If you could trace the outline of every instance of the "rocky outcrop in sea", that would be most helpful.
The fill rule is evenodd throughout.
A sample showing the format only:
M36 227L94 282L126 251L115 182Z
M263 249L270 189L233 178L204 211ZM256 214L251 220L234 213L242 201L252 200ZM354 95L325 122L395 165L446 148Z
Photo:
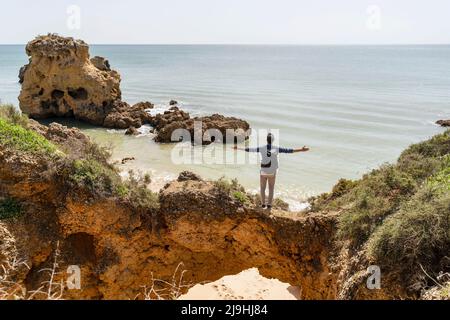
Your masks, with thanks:
M55 34L50 34L45 36L40 36L29 42L26 47L26 52L29 57L29 63L20 69L19 78L22 87L19 98L21 110L32 118L65 117L73 117L97 125L115 128L127 128L132 125L140 126L148 120L148 115L141 104L131 107L121 100L120 75L117 71L111 69L109 61L102 57L90 58L88 45L84 41L59 36ZM148 109L153 105L146 105Z
M174 106L162 114L158 114L152 121L156 131L155 141L164 143L173 142L177 142L181 140L185 140L184 133L193 143L206 145L213 142L228 143L241 142L247 139L250 135L250 126L248 122L234 117L227 117L218 114L214 114L210 116L196 117L192 117L186 112ZM181 139L177 139L178 135L176 130L183 129L184 131L179 133Z
M436 121L436 125L437 124L443 127L450 127L450 119L446 120L440 120Z

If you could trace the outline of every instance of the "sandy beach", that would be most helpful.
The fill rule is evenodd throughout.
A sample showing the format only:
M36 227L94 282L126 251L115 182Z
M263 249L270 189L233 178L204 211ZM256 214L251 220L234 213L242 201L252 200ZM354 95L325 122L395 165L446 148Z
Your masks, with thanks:
M301 298L301 293L299 288L280 281L276 279L269 279L260 275L258 269L253 268L243 271L236 275L226 276L214 282L206 284L198 284L191 288L187 294L181 296L179 300L297 300Z

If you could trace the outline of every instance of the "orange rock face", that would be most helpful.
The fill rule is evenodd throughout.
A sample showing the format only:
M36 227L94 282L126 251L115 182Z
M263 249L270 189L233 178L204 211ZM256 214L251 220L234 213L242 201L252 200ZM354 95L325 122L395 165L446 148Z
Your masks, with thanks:
M279 279L301 287L303 298L333 298L335 294L335 278L328 265L328 260L331 253L331 239L334 233L335 217L331 215L300 216L295 219L271 216L265 212L244 206L237 201L215 189L214 184L191 174L184 173L180 179L167 185L160 193L160 209L139 211L119 199L95 196L90 192L71 189L62 181L54 178L49 170L47 162L40 158L16 156L3 150L0 154L0 188L2 193L23 203L24 213L20 218L3 223L6 247L30 267L17 273L14 278L29 290L36 289L46 276L38 270L52 266L57 242L60 252L58 264L61 279L65 279L67 266L76 265L81 268L81 290L64 290L64 299L131 299L143 297L143 286L150 286L155 278L171 282L177 267L184 270L183 283L192 285L202 282L214 281L226 275L235 274L252 267L257 267L263 276ZM41 133L56 143L63 135L70 139L83 141L86 137L73 130L55 124L47 128L38 127ZM0 255L4 263L5 255Z
M21 110L32 118L65 117L73 117L97 125L115 128L125 129L131 126L138 127L148 121L149 115L144 111L154 106L150 103L141 103L131 106L121 100L121 93L120 86L121 78L118 72L111 69L108 60L97 56L90 59L88 45L83 41L51 34L45 36L40 36L28 43L26 47L26 51L30 61L27 65L21 68L19 76L22 87L19 98Z
M89 55L89 46L81 40L51 35L38 37L27 44L26 51L31 61L24 69L22 76L22 88L19 98L21 110L34 118L44 118L52 116L71 116L101 125L110 105L115 101L121 99L120 82L120 75L114 70L99 69L97 59L95 66L91 61Z

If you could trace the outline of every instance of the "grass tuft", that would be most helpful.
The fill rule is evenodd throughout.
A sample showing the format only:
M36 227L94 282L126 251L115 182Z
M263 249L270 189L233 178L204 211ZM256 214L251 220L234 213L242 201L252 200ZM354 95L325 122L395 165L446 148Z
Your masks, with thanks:
M57 150L56 146L51 143L46 139L42 136L35 132L25 128L19 125L9 122L3 118L0 118L0 144L4 147L11 148L18 151L34 153L40 153L49 155L54 154Z
M20 112L14 105L10 104L0 104L0 118L2 118L13 124L22 126L22 127L26 128L28 124L28 117L24 114L20 113Z

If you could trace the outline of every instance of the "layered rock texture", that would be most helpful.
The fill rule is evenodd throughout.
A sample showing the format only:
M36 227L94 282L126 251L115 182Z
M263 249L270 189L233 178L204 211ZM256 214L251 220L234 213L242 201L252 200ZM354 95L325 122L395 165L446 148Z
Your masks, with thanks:
M21 214L13 219L0 220L0 266L14 260L25 262L10 272L14 281L30 291L39 287L47 275L42 269L53 266L56 248L58 253L58 270L62 272L55 278L55 282L66 278L65 269L71 265L81 266L81 290L64 290L64 298L97 299L126 299L143 298L143 286L152 286L152 279L171 281L177 268L184 270L183 284L194 284L205 281L214 281L226 275L233 274L256 266L264 276L302 286L304 298L333 298L335 294L335 278L330 270L327 262L332 251L331 240L335 230L335 217L331 215L298 216L294 219L278 216L244 205L209 182L190 172L183 172L177 180L166 185L159 194L159 208L137 207L117 196L102 195L88 188L73 188L60 170L54 170L54 163L67 161L89 143L88 137L76 129L70 129L57 124L45 126L32 121L27 126L59 147L65 153L49 156L29 153L13 152L9 147L0 147L0 200L11 199L20 204ZM45 298L39 294L34 298Z
M381 289L370 290L365 286L368 278L367 266L378 263L368 256L365 247L348 246L348 240L337 241L338 220L342 219L343 209L318 211L316 201L333 201L341 195L349 194L352 185L336 187L332 194L324 195L313 203L315 209L307 213L297 213L274 210L270 213L240 200L219 183L207 181L190 172L182 172L176 181L169 182L160 192L157 206L142 197L143 189L139 189L138 198L129 198L127 190L133 186L114 182L118 175L90 142L89 138L79 131L56 124L44 126L32 121L26 125L27 134L17 126L7 132L8 126L2 124L2 138L0 142L0 264L7 267L0 270L0 284L7 284L7 298L27 297L49 279L47 274L41 271L57 267L54 284L67 279L67 267L77 265L81 270L81 288L73 290L64 289L62 297L68 299L139 299L157 296L144 287L162 290L169 284L171 292L166 298L174 298L194 284L211 281L255 267L266 277L275 278L299 287L302 299L369 299L418 298L417 292L406 286L395 265L383 272ZM440 153L447 153L448 143L446 136L440 136L433 142ZM42 141L37 145L25 137L32 136L37 134L56 146L58 151L50 148ZM44 292L31 297L48 298Z
M228 143L241 142L247 139L251 135L250 126L246 121L233 117L226 117L222 115L216 114L209 116L197 117L191 118L189 114L175 106L162 114L158 114L152 121L156 131L155 141L167 143L190 140L196 144L209 144L213 142Z
M436 121L436 125L437 124L443 127L450 127L450 119L446 120L440 120Z
M144 109L153 107L151 105L139 104L131 107L126 103L121 101L120 76L118 72L111 69L109 63L105 58L99 57L90 58L88 45L83 41L50 34L46 36L40 36L27 44L26 52L29 57L30 63L20 69L19 77L22 88L19 98L21 110L32 118L65 117L73 117L97 125L118 128L127 128L131 126L139 126L148 121L148 116Z

